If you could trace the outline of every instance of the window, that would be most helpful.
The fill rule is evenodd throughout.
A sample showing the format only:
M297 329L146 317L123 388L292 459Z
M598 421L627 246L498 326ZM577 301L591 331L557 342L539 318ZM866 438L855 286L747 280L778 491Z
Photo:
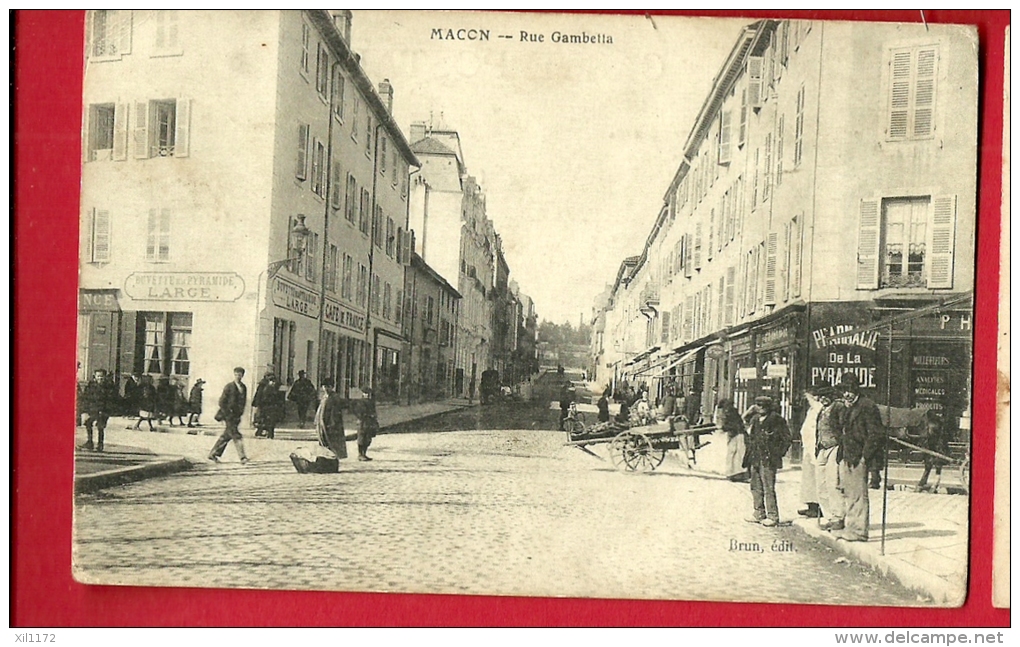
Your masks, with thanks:
M144 333L143 338L143 372L147 374L163 375L164 363L166 355L165 343L166 339L166 322L165 313L147 313L142 313L141 319Z
M333 115L339 120L342 121L344 117L345 85L345 79L342 74L340 65L336 65L334 68L332 90L331 98Z
M110 104L96 104L89 106L86 142L86 161L92 161L125 160L127 156L127 104Z
M368 278L367 267L359 263L358 270L358 277L356 297L357 305L361 307L365 307L367 300Z
M381 248L383 247L383 214L381 206L376 205L372 221L372 240L376 247Z
M431 328L434 324L434 310L435 304L433 296L428 296L426 302L426 314L425 318L426 324Z
M325 197L326 185L325 180L326 152L324 143L316 139L314 141L314 155L312 161L312 191L317 195L321 197Z
M189 133L190 99L171 99L135 103L134 115L133 144L136 158L141 159L156 157L187 157L189 153Z
M151 208L149 212L147 226L146 253L146 260L154 262L168 262L170 258L171 210L167 208Z
M885 287L923 287L925 283L924 275L930 198L922 198L898 198L883 201L883 242L880 286Z
M773 168L772 163L772 133L767 133L765 137L764 148L764 169L762 191L762 202L768 200L770 195Z
M301 41L302 47L300 63L300 70L303 75L307 76L310 69L310 56L311 34L311 29L306 23L302 22L302 28Z
M321 43L318 45L317 58L316 83L316 89L321 99L325 101L328 97L329 65L329 55L327 49Z
M391 151L392 159L391 170L392 168L391 186L395 188L398 183L398 158L397 151L396 147L392 147Z
M917 46L890 50L890 67L891 73L889 93L889 105L887 125L887 138L891 141L927 138L933 136L938 51L935 45Z
M395 324L401 324L403 319L403 294L401 290L397 290L396 293L393 310L394 320Z
M291 259L287 266L288 271L299 276L302 272L302 266L305 261L306 255L299 254L298 249L298 238L293 232L293 230L304 215L299 214L298 216L292 216L288 219L287 238L287 259ZM309 249L306 241L306 251Z
M306 250L303 259L305 279L309 281L315 281L318 276L318 264L317 259L319 235L316 233L310 233L306 238Z
M132 11L128 10L93 10L89 15L88 55L94 59L119 60L123 54L129 54L131 49Z
M370 204L370 195L368 189L362 188L359 216L359 228L362 233L369 234Z
M727 110L721 113L718 146L718 164L729 164L731 160L731 112Z
M386 225L386 230L385 251L386 255L392 258L394 256L395 248L395 239L394 228L395 224L393 218L387 218Z
M332 292L336 293L338 288L340 265L339 251L336 245L330 244L326 279L326 289Z
M803 216L797 216L792 219L790 226L789 269L789 293L791 299L799 297L801 293L801 284L803 221Z
M155 10L155 39L153 45L153 56L178 55L182 53L179 35L179 10Z
M798 92L796 100L795 134L794 151L794 168L799 167L803 157L804 108L805 106L805 89L802 85Z
M90 262L95 263L110 262L111 241L109 212L105 210L91 209L89 223L89 244L88 257Z
M170 349L171 369L171 375L177 375L184 376L189 375L190 369L189 347L192 330L192 313L168 313L170 322L170 337L171 345Z
M352 223L356 223L356 203L358 196L356 181L355 177L349 173L347 177L345 200L345 218Z
M402 228L398 227L396 234L396 259L398 263L405 264L409 261L405 257L405 249L404 232Z
M349 255L345 254L343 258L343 270L341 288L341 298L348 301L352 301L354 296L353 291L353 258Z
M357 141L358 137L358 127L360 103L359 97L355 94L353 98L353 109L351 129L351 136L352 140Z
M365 154L370 157L372 149L372 118L366 108L366 122L365 145Z
M330 168L331 179L330 186L332 190L331 197L331 207L335 210L339 210L341 206L342 197L345 187L341 181L342 173L338 160L334 157L331 161Z
M385 136L380 139L379 160L379 172L382 177L386 178L387 160L387 140Z
M295 177L299 180L303 181L307 179L308 175L310 136L310 126L307 124L299 124L298 129L297 157Z
M380 276L374 273L372 277L372 282L370 290L371 312L376 315L380 314L381 306Z
M383 294L382 315L384 319L390 319L392 308L391 304L392 300L392 288L390 282L385 282L383 289Z

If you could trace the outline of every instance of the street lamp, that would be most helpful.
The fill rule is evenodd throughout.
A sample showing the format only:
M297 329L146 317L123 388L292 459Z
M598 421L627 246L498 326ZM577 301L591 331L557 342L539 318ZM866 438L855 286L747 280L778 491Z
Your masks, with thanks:
M273 262L269 264L267 277L270 281L283 266L293 262L301 260L305 251L310 230L304 225L305 215L296 215L297 222L290 233L293 238L294 249L296 256Z

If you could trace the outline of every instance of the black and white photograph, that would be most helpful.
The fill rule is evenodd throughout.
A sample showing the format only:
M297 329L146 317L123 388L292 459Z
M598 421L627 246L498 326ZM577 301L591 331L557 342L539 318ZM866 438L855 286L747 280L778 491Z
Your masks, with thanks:
M917 23L511 12L348 10L117 10L88 10L85 23L72 572L80 583L102 585L785 603L896 607L960 607L967 598L978 148L978 32L972 25Z

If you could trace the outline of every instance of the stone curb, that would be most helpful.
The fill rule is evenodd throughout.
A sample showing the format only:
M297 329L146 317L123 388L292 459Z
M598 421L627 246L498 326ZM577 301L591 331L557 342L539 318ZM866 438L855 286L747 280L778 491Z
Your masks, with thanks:
M476 404L464 405L456 405L455 408L445 410L432 413L422 416L398 422L388 424L380 427L379 431L384 433L387 429L414 422L419 422L432 419L452 412L475 407L480 405Z
M179 458L156 461L124 468L113 469L86 475L76 476L74 487L75 494L83 494L93 492L110 487L187 470L193 467L192 463L183 457Z
M906 588L931 598L936 605L954 608L962 607L966 598L966 586L958 589L943 578L928 572L910 563L893 556L879 554L876 541L871 539L868 543L840 541L830 533L819 528L815 519L796 519L791 523L807 535L824 543L847 556L872 568L885 577L894 579Z

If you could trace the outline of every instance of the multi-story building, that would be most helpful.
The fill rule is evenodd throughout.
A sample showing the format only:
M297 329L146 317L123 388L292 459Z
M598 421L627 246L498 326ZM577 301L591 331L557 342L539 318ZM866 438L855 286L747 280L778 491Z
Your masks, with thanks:
M331 376L343 387L377 385L381 393L394 393L402 338L400 306L404 266L411 259L407 221L408 169L418 163L390 113L392 89L386 81L376 90L350 47L351 15L348 11L243 11L111 10L89 12L84 107L79 360L85 371L104 367L119 375L146 374L185 384L200 376L211 382L230 380L232 366L246 367L251 381L273 369L288 383L302 369L316 382Z
M499 373L501 383L508 384L513 382L512 368L513 362L514 339L516 332L516 308L514 296L510 290L509 267L502 249L502 242L498 234L495 237L495 254L493 272L494 282L489 294L492 305L491 309L492 317L491 328L492 336L490 365Z
M495 229L486 214L485 195L474 177L467 173L458 133L452 130L428 128L421 122L411 125L411 148L421 161L421 169L412 182L410 213L411 227L421 242L421 258L450 282L456 276L456 286L461 298L456 339L454 374L454 394L463 397L476 393L481 373L492 367L492 301L489 295L494 283Z
M617 377L659 385L672 382L702 400L701 414L710 415L718 397L733 397L741 408L759 393L774 396L786 416L797 422L799 394L812 385L836 384L847 371L858 376L866 392L884 405L938 409L953 427L969 429L972 291L974 282L977 115L976 34L961 27L762 20L744 28L714 82L679 156L679 165L642 252L631 269L624 263L605 311L604 364L615 365ZM622 353L611 358L610 346Z
M405 378L407 398L409 402L448 397L453 393L454 360L460 295L443 277L425 263L417 253L412 250L411 263L405 274L404 293L410 306L404 317L404 335L408 342L407 354L405 363L407 374Z

